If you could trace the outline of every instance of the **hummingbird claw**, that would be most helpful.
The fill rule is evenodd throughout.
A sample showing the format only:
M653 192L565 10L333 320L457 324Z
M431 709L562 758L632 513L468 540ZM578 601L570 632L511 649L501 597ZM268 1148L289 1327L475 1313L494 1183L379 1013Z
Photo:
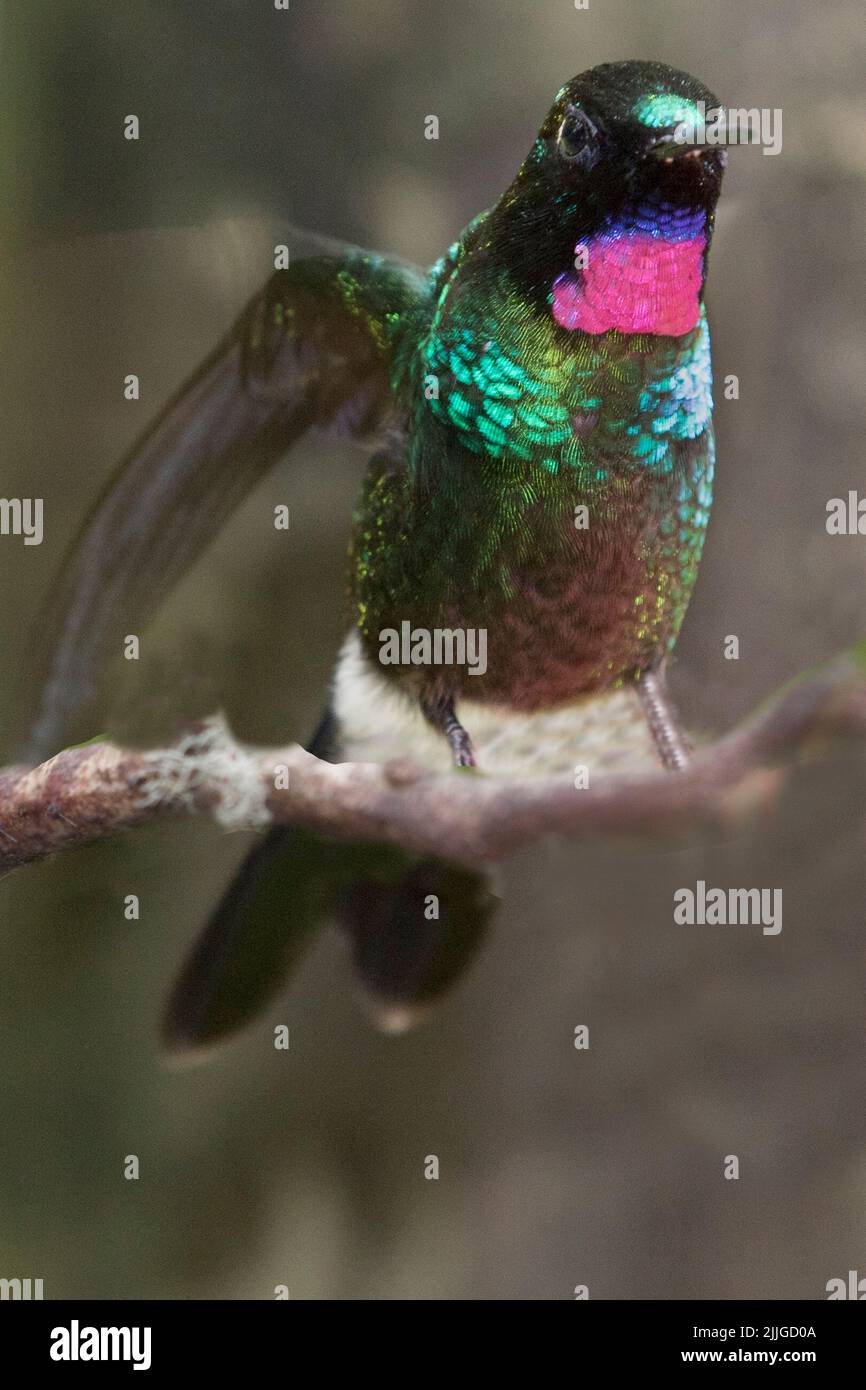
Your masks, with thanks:
M679 721L667 694L661 674L657 671L643 671L638 682L638 690L649 728L662 764L667 770L678 771L686 767L690 757L690 747L679 725Z
M426 719L439 731L445 735L450 746L455 766L460 767L477 768L477 762L471 738L459 721L455 713L452 697L440 698L421 701L421 709Z
M477 763L473 746L467 733L461 729L459 734L453 738L448 738L451 744L455 765L459 767L477 768Z

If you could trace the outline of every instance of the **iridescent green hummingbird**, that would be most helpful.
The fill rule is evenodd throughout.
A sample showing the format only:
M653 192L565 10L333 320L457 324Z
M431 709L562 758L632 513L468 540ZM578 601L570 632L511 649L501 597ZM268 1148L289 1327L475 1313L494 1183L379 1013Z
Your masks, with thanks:
M331 429L365 444L371 455L351 543L352 627L337 662L330 704L309 749L330 760L384 760L402 753L437 766L477 766L486 774L608 769L653 760L678 768L688 753L665 694L664 669L692 592L711 504L713 453L710 347L702 295L725 154L687 138L699 110L717 110L717 99L696 79L661 64L633 61L598 66L562 86L518 174L494 207L475 218L429 274L354 248L303 259L274 274L221 343L133 449L85 526L60 583L60 635L43 695L33 751L56 752L71 719L92 704L105 654L144 622L257 480L311 427ZM459 974L477 945L494 902L485 878L447 864L276 828L253 849L196 946L170 1003L164 1035L173 1049L195 1049L240 1025L272 996L322 917L332 914L347 929L371 1010L386 1027L407 1023Z

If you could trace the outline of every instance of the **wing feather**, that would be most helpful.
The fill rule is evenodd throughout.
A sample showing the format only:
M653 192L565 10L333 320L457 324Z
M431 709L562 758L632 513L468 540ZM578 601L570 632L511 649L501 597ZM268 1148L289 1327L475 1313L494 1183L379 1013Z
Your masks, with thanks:
M403 265L352 250L341 257L315 257L275 273L221 342L130 451L88 517L67 556L39 625L41 648L48 630L48 661L30 677L42 691L28 755L42 758L60 746L76 716L82 716L96 701L105 660L128 632L140 632L165 598L261 477L308 428L333 428L361 440L375 438L389 414L392 358L401 325L420 300L421 280Z

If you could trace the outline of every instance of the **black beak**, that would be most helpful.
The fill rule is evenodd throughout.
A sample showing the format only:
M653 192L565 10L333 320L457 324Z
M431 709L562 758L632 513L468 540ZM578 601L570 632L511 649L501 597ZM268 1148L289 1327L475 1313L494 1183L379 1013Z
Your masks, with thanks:
M668 130L654 137L645 148L645 157L664 164L680 163L712 156L723 167L727 161L727 156L724 148L704 142L678 139L674 130Z
M662 162L669 163L675 160L686 159L696 157L702 153L709 150L709 146L703 143L677 139L674 132L669 131L653 138L646 148L646 153L648 157Z

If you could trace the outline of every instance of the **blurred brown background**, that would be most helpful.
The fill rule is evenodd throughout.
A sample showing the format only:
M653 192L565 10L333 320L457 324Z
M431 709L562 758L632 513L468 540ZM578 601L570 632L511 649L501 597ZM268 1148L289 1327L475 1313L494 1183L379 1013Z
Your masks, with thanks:
M597 1298L822 1298L828 1278L866 1267L863 765L849 754L803 777L778 819L726 844L685 850L559 845L521 855L502 874L507 898L488 946L460 991L415 1035L380 1038L354 1007L343 942L326 933L274 1017L196 1071L166 1072L154 1047L154 1022L178 962L245 845L205 824L163 825L14 874L0 882L0 1277L43 1277L46 1296L269 1298L280 1283L296 1298L568 1298L580 1282ZM211 345L270 267L276 233L285 220L427 263L507 184L560 83L594 62L653 57L693 71L731 105L783 108L783 153L732 152L713 253L709 295L717 377L740 376L740 400L717 399L718 489L703 568L678 651L674 685L691 727L708 734L727 727L785 679L863 634L866 540L825 534L825 502L861 485L866 356L861 295L866 206L866 33L858 0L596 0L582 13L567 0L293 0L286 15L264 0L34 0L4 6L0 308L4 310L1 495L45 497L44 545L0 537L1 720L12 751L27 719L14 697L15 673L36 643L31 623L69 535L128 443ZM342 629L343 554L362 461L351 449L309 443L248 502L154 626L153 642L169 659L205 647L223 658L222 693L240 733L263 740L303 738L315 720ZM671 894L699 878L721 886L784 888L784 931L674 925ZM290 533L274 532L272 507L283 500L293 509ZM291 1026L289 1054L274 1052L272 1023ZM124 402L121 378L141 375L142 401ZM121 138L128 112L142 120L137 145ZM140 921L123 920L125 894L141 896ZM123 1180L123 1157L140 1156L141 1180ZM726 634L740 636L741 660L722 659ZM722 1179L726 1154L740 1156L740 1181ZM590 1051L573 1050L574 1027L590 1026ZM440 1181L424 1181L426 1154L439 1155ZM439 142L422 138L428 113L440 116Z

